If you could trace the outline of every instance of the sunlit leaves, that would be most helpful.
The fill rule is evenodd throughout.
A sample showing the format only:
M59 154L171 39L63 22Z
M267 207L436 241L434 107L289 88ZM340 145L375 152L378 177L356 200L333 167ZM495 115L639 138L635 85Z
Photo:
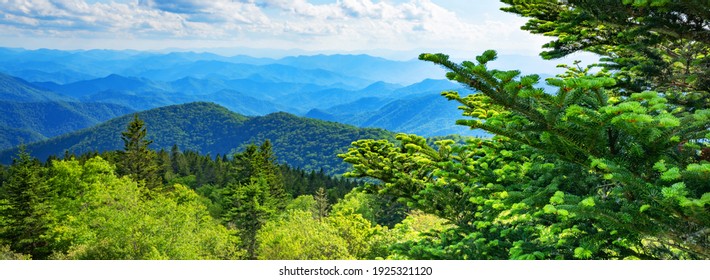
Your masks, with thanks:
M51 201L53 218L46 236L53 244L55 251L53 257L67 259L227 259L240 258L243 253L238 247L239 241L234 232L229 231L212 218L196 193L180 185L173 186L173 191L164 195L156 193L150 200L142 194L147 191L126 177L119 178L114 175L112 166L102 159L94 158L83 164L73 161L54 161L51 173L50 184L62 190L62 195ZM66 182L76 182L76 185L66 185Z

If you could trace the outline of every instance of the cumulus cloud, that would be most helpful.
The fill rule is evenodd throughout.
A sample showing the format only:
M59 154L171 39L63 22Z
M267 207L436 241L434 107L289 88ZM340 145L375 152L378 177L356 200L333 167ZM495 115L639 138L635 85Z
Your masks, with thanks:
M335 0L331 3L317 4L304 0L135 0L116 2L112 0L101 1L71 0L0 0L0 35L30 36L75 37L87 38L104 36L151 39L217 40L230 41L246 46L263 46L265 42L279 45L275 47L314 49L341 49L345 50L382 48L397 49L409 49L453 43L460 44L473 44L496 37L508 36L517 30L517 26L489 20L477 22L467 21L430 0L413 0L397 3L390 1L364 0Z
M304 35L311 36L318 35L331 37L317 39L332 43L334 48L362 47L385 48L411 48L411 46L440 45L448 41L465 42L469 43L482 39L489 33L488 29L480 25L466 23L453 12L445 9L429 0L417 0L396 4L391 2L367 0L339 0L334 3L316 5L304 0L289 1L283 0L257 0L253 2L261 7L272 8L282 11L280 19L273 19L283 25L284 37L291 37L295 40L302 39L296 35ZM287 34L294 32L300 34Z
M344 16L338 8L338 4L324 4L316 5L304 0L261 0L252 2L261 7L268 8L278 9L296 16L311 18L328 19L334 19L343 18Z
M96 35L120 33L131 36L194 37L198 38L223 36L231 31L240 29L244 26L256 26L268 23L268 18L253 4L228 1L186 1L142 0L138 2L102 2L90 3L83 0L10 0L0 2L0 24L21 31L38 35L51 35L72 37L78 34Z
M188 21L221 23L228 22L236 22L246 24L263 24L268 23L268 19L254 3L248 2L238 2L227 0L213 0L209 1L191 0L140 0L138 5L148 8L185 16Z

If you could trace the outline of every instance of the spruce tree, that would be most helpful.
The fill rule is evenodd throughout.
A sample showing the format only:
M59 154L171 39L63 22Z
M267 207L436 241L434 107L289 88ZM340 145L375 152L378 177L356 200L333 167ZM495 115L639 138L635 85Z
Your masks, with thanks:
M144 121L140 119L136 113L133 119L128 125L126 131L122 132L122 139L124 143L124 149L121 153L120 159L118 163L120 174L128 176L138 182L143 184L149 189L155 189L161 187L161 181L157 173L158 169L155 152L147 147L153 142L146 139L147 132Z
M710 259L710 210L710 164L703 155L710 146L710 111L704 79L708 70L707 5L698 5L699 1L604 1L604 6L592 1L503 1L513 5L509 10L533 18L524 29L560 37L546 46L554 49L543 55L553 59L582 49L606 56L603 70L592 74L591 68L567 67L567 73L546 81L554 90L542 89L539 75L521 75L520 71L491 69L488 64L497 57L496 51L487 51L472 61L452 62L446 54L422 54L419 59L440 65L448 71L446 77L478 92L469 96L453 92L441 93L448 99L460 103L465 118L456 123L495 134L492 139L472 139L465 145L454 145L453 141L441 140L430 146L422 136L399 134L397 142L366 140L355 142L347 154L341 155L354 169L348 176L378 178L383 184L365 187L371 192L396 197L408 206L446 219L456 226L402 248L402 253L415 258L612 259Z
M171 149L172 172L177 175L182 176L187 176L190 172L188 163L183 153L178 148L177 144L174 144Z
M278 210L284 210L288 198L288 194L285 190L285 185L283 176L278 165L276 156L273 152L271 141L267 140L259 147L259 153L257 159L258 168L257 169L259 174L267 179L267 181L271 195L276 199Z
M315 206L317 211L317 218L319 221L327 216L330 205L329 205L327 193L323 187L322 187L320 188L319 188L314 197L316 204Z
M268 140L259 147L252 145L247 146L245 151L234 156L235 176L224 190L224 199L222 207L224 211L223 220L229 226L240 230L240 237L246 247L248 257L255 260L258 247L256 235L261 228L275 213L279 213L285 209L288 194L285 192L283 178L272 151L270 142Z
M8 170L7 181L3 182L0 192L0 215L6 223L0 231L0 238L8 242L12 250L21 253L30 255L35 259L44 259L51 253L51 249L47 247L46 241L42 239L43 234L47 231L45 219L50 206L46 203L51 194L42 173L42 168L38 160L32 158L22 145L17 157Z
M543 46L547 49L540 54L547 59L559 58L580 51L588 51L602 56L602 66L613 69L619 87L630 93L651 89L666 92L669 101L683 104L690 109L710 105L710 56L706 55L710 52L710 4L705 0L689 0L679 1L651 0L647 1L617 0L586 1L582 0L559 1L555 0L533 1L503 0L508 6L501 9L531 18L521 29L556 38Z
M277 206L278 202L276 198L272 196L266 179L262 177L255 177L250 183L244 184L229 183L224 192L223 210L224 208L223 220L229 228L239 229L240 238L245 247L248 259L256 259L257 255L258 244L256 239L257 233L267 221L273 217L277 213Z

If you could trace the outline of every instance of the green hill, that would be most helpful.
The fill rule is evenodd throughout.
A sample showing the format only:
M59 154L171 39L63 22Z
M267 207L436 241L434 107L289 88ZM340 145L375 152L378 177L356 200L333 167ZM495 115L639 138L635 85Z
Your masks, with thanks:
M141 112L138 115L144 120L148 131L148 138L154 141L150 148L169 150L173 144L177 144L181 150L192 150L213 155L231 153L251 143L260 143L267 139L272 142L274 151L279 160L292 166L313 170L321 169L332 174L343 172L346 167L336 155L346 150L353 141L366 138L393 138L392 133L379 129L364 129L336 123L298 117L287 113L276 113L260 117L247 117L233 112L214 103L196 102L180 105L168 106ZM66 151L78 154L90 151L105 151L122 149L121 133L133 117L129 114L106 122L94 127L27 145L27 149L36 157L44 159L51 155L61 155ZM9 163L17 150L11 149L0 152L0 162Z
M59 95L59 94L39 88L22 79L0 73L0 100L5 101L33 102L44 101L71 100L71 98Z
M0 131L3 131L0 135L0 149L4 149L16 146L21 144L25 144L43 140L47 138L42 135L32 130L17 128L0 124Z
M92 103L64 102L60 101L28 102L0 101L0 127L12 128L0 130L0 150L16 146L22 143L28 143L43 140L92 126L112 118L126 114L134 110L116 104Z

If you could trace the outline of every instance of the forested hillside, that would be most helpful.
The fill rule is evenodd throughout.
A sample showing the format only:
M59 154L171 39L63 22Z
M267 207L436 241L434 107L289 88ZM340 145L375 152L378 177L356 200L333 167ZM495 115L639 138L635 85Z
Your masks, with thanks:
M26 138L6 130L0 136L7 145L0 145L0 149L5 149L46 139L96 125L109 119L127 114L134 110L118 105L106 103L55 102L14 102L0 101L0 125L30 132L38 136Z
M387 199L379 198L359 192L354 181L327 176L321 171L306 171L279 164L268 139L259 145L247 145L242 152L216 158L193 151L182 152L176 144L168 150L152 151L146 123L135 114L119 136L123 149L101 153L65 154L62 159L54 157L42 164L21 148L9 168L0 165L0 259L280 259L285 258L344 259L386 257L389 253L388 243L415 238L421 227L414 229L402 226L391 232L376 224L396 225L405 218L405 206ZM419 216L433 221L431 227L438 226L443 222L429 216ZM219 110L224 108L211 104L193 104ZM284 234L294 242L281 242ZM276 117L287 120L294 117L284 115Z
M31 102L52 101L61 100L68 101L72 98L65 97L50 91L43 90L22 79L14 77L1 73L0 74L0 100L7 101Z
M152 148L169 150L173 145L178 145L181 149L196 151L203 154L224 155L243 150L245 146L269 140L273 143L273 150L279 160L292 166L316 171L323 169L329 174L340 174L346 170L346 165L337 158L337 154L346 151L351 142L361 139L393 139L392 133L379 129L363 129L348 125L303 118L285 113L276 113L260 117L248 117L234 113L214 103L197 102L181 105L168 106L137 113L150 129L147 136L154 142ZM25 146L33 156L44 160L50 156L62 156L66 152L80 154L94 151L99 152L117 150L122 146L120 135L134 115L130 114L106 122L100 125ZM0 152L0 159L7 164L16 153L17 148Z
M56 93L21 79L0 73L0 127L8 127L0 131L0 150L14 147L20 144L27 144L92 126L112 118L127 114L133 111L127 107L110 103L88 102L79 102L73 98Z

